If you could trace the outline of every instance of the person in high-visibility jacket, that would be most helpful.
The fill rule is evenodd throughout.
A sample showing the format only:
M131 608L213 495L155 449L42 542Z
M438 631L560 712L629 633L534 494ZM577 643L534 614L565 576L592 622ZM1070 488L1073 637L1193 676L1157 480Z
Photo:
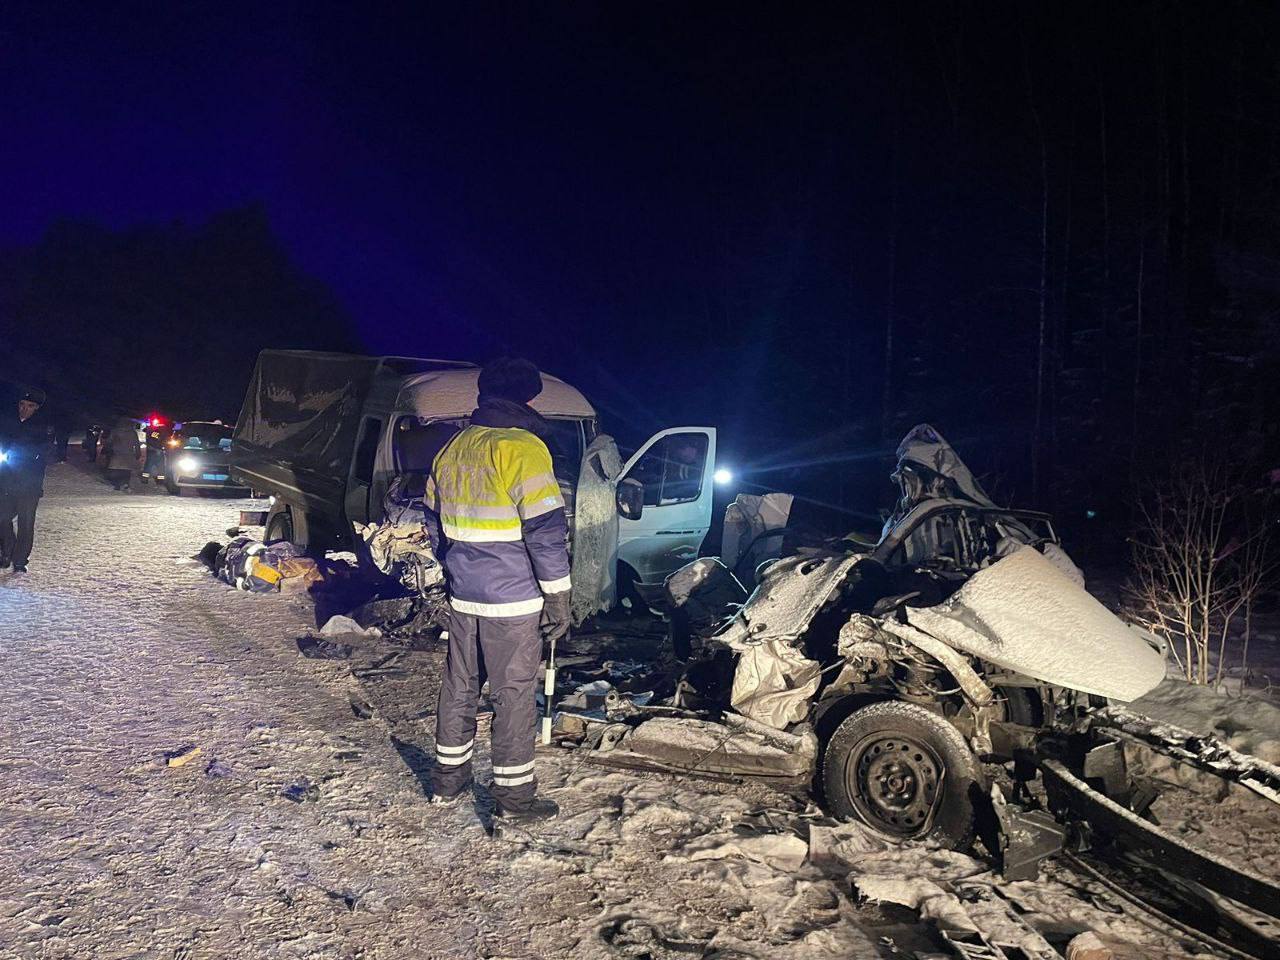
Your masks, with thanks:
M435 457L424 495L427 533L446 574L450 605L448 651L437 711L436 762L432 780L433 802L450 802L470 791L479 691L487 674L494 711L491 732L495 816L507 820L528 821L552 818L559 812L554 802L536 797L534 750L537 715L535 693L543 640L561 639L569 630L571 585L565 507L547 445L539 436L547 422L527 404L542 391L541 375L529 361L503 358L484 367L478 379L479 399L468 426L451 439Z

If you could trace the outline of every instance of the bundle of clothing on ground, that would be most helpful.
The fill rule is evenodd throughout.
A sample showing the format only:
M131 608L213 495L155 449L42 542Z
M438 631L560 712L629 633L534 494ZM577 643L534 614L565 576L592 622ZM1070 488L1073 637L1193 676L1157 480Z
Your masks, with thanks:
M299 590L304 591L324 579L316 560L305 555L301 549L287 541L261 542L243 534L224 546L211 541L201 553L201 558L221 580L238 589L258 593Z

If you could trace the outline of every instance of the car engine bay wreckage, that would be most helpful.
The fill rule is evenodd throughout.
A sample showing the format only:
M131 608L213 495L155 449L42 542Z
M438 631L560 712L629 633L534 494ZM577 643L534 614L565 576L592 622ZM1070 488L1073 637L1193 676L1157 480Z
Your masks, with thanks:
M791 500L772 493L744 511L758 521L751 531L732 530L736 557L698 559L667 578L668 634L652 660L624 647L608 660L567 650L554 687L554 742L599 765L718 779L758 779L814 799L836 820L856 822L887 839L963 851L978 840L1007 880L1035 879L1044 859L1059 856L1087 870L1082 854L1159 886L1160 921L1232 956L1280 957L1280 887L1275 880L1189 844L1162 828L1150 810L1163 788L1195 782L1203 793L1244 798L1274 817L1280 800L1280 768L1205 736L1157 723L1124 709L1165 679L1165 652L1158 638L1125 623L1085 590L1083 576L1062 548L1048 515L997 507L937 430L921 424L902 441L893 478L902 494L877 543L792 537L784 519ZM996 945L960 939L950 942L955 956L1007 956ZM1190 913L1194 928L1174 917Z

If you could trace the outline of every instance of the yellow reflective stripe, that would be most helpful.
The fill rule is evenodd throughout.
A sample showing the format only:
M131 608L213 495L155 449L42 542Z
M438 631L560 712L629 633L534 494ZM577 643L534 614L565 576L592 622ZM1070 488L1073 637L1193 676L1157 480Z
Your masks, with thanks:
M500 617L512 617L528 615L540 612L543 607L543 600L540 596L530 600L501 603L488 603L450 598L450 606L454 611L475 616Z
M520 518L514 514L502 519L487 519L471 517L455 513L453 507L443 509L441 513L442 521L456 527L474 530L493 530L520 529Z
M531 782L535 779L535 774L531 772L521 776L510 777L494 774L493 781L496 786L510 787L516 786Z
M538 581L540 589L544 595L559 593L570 590L572 585L570 574L552 581Z

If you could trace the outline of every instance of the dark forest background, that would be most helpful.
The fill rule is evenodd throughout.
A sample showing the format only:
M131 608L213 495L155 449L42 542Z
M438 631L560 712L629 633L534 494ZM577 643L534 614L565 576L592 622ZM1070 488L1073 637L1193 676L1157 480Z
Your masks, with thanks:
M305 36L313 71L339 122L363 123L367 142L402 146L349 158L348 201L366 184L392 184L405 212L379 249L331 224L344 271L311 276L302 240L275 230L271 193L208 219L99 226L70 211L38 240L0 253L1 377L35 380L78 411L168 409L176 415L235 416L256 351L270 345L478 359L522 353L587 391L611 430L633 440L670 423L713 423L722 429L722 453L751 487L788 489L867 519L893 495L885 479L895 442L914 422L934 422L1004 501L1056 511L1070 536L1104 541L1127 526L1124 506L1134 479L1174 457L1207 448L1261 472L1280 463L1276 425L1280 339L1280 7L1270 3L1149 3L937 3L816 13L653 10L529 12L468 24L343 14ZM410 262L392 284L399 302L361 291L362 263L374 288L382 255ZM393 68L380 66L390 51L427 51Z

